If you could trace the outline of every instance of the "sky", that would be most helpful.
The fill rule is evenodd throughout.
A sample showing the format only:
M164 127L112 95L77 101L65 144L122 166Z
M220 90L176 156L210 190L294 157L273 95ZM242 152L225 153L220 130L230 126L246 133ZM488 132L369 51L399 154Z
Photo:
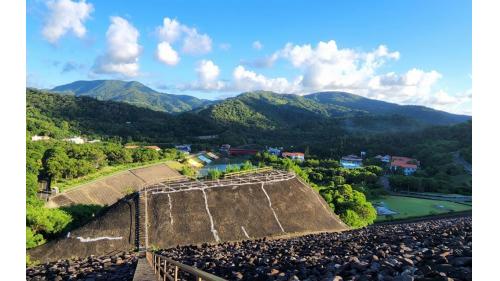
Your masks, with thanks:
M345 91L366 97L402 104L416 104L456 113L471 114L472 82L471 50L472 34L471 1L454 0L372 1L178 1L155 0L140 1L118 0L27 0L27 46L27 86L48 89L78 80L114 79L138 81L158 91L173 94L186 94L207 99L219 99L254 90L266 90L286 94L305 94L322 91Z

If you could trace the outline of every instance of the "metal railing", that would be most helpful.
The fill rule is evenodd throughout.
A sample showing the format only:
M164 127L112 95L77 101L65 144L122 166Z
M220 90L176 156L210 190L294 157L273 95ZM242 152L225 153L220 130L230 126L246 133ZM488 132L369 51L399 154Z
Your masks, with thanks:
M192 276L194 276L196 281L226 281L226 279L221 278L214 275L198 269L194 267L186 265L163 256L150 252L146 252L146 258L149 264L153 267L155 275L157 276L157 280L161 280L166 281L166 280L175 281L183 280L181 277L181 273L186 273Z

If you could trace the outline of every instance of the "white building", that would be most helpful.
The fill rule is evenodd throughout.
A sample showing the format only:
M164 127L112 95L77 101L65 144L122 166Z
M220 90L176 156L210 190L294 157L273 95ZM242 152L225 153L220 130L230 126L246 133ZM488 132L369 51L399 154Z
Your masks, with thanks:
M79 144L83 144L85 143L85 139L82 138L78 136L75 136L71 138L67 138L63 140L65 141L72 142L72 143Z
M41 136L35 135L31 137L31 141L39 141L48 140L51 138L48 136Z

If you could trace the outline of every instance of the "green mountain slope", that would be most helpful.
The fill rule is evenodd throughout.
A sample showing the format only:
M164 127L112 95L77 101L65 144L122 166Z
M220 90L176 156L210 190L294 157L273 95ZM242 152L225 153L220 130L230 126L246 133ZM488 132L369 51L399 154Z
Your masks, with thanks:
M78 96L87 96L95 98L99 100L107 100L124 102L141 107L152 109L158 111L163 111L171 113L176 113L188 111L200 107L211 104L213 101L204 100L186 95L173 95L158 92L138 82L134 81L129 82L117 80L96 80L92 81L76 81L72 83L55 87L50 92L72 94Z
M317 123L336 123L348 131L379 132L389 131L412 130L434 125L449 125L471 120L470 116L457 115L420 106L404 106L365 98L352 94L340 92L329 92L312 94L304 96L279 94L262 91L257 91L242 94L236 97L227 99L200 111L201 115L206 115L215 122L223 126L264 129L269 130L291 129L305 126L313 129Z
M346 110L346 113L358 113L360 112L375 115L398 115L414 119L424 124L433 125L446 125L464 122L471 119L470 116L459 115L437 110L422 106L408 105L402 105L366 98L352 94L343 92L321 92L304 96L304 98L314 101L324 106L326 110L334 114L341 108Z
M67 137L73 134L106 138L118 137L124 140L163 142L171 142L191 136L206 135L216 133L216 129L209 121L200 119L195 113L183 113L174 115L139 107L122 102L106 101L100 101L94 98L46 93L37 90L27 89L26 96L26 111L28 135L46 135L57 138Z

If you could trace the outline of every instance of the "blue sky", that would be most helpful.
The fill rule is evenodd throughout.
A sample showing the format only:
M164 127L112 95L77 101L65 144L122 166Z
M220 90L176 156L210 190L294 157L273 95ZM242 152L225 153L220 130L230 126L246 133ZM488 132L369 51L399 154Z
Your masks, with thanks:
M313 1L164 1L117 1L29 0L27 4L27 78L29 87L49 88L77 80L110 79L137 80L159 91L175 94L187 94L210 99L234 95L245 91L261 89L285 93L305 94L318 91L342 90L368 97L405 104L419 104L454 112L471 114L471 1Z

